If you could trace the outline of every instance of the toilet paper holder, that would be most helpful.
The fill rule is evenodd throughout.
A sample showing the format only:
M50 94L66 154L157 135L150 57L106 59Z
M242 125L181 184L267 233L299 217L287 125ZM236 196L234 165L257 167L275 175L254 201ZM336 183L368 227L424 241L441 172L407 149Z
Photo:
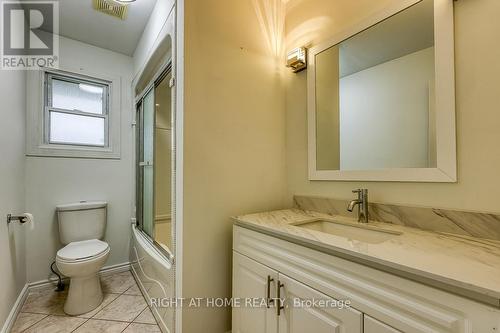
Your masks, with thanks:
M13 214L8 214L7 217L7 222L8 226L11 222L15 221L19 221L22 224L26 223L28 220L27 216L21 215L17 216L11 215Z

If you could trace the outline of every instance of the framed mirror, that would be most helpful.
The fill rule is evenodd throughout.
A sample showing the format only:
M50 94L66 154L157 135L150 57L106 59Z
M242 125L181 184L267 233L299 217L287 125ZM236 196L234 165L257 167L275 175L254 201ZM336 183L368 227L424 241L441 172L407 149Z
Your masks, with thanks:
M308 68L308 124L309 180L456 182L455 98L453 0L413 0L403 1L353 28L310 50Z

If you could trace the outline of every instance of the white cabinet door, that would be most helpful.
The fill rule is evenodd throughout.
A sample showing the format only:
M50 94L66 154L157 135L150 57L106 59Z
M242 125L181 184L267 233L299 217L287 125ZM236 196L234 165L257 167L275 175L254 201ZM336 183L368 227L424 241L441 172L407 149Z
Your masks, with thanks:
M341 309L332 305L334 299L284 275L279 274L280 292L280 298L286 300L284 303L285 307L280 313L279 318L279 333L302 333L306 332L315 333L362 333L363 327L363 314L360 312L351 308L345 308ZM331 305L326 307L306 304L307 301L322 301ZM300 300L304 306L297 306Z
M366 315L364 315L364 333L402 333L402 332L391 327L373 318Z
M240 306L233 306L232 319L232 333L278 333L278 321L275 308L267 298L269 297L273 298L276 292L275 288L279 273L257 262L236 252L233 252L233 298L241 300ZM254 304L245 305L245 300L254 300ZM269 304L269 307L261 304L260 299Z

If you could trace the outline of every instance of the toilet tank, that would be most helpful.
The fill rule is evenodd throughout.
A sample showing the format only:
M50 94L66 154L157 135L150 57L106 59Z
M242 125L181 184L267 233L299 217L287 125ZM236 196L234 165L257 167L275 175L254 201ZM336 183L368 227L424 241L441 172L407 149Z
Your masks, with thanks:
M59 229L60 240L64 245L77 241L96 239L102 239L104 236L106 226L107 214L107 203L100 201L80 201L82 202L60 205L56 207Z

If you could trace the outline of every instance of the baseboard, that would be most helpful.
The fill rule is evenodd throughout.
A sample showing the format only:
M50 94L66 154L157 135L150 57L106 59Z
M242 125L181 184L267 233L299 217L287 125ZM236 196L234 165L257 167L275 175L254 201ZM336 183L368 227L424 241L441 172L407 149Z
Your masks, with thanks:
M129 271L131 266L130 262L124 262L126 263L117 264L103 267L99 272L104 275L115 273L121 273L119 272ZM55 286L58 280L55 276L54 278L47 279L34 282L28 283L29 290L41 289L50 286ZM61 279L65 282L69 280L66 276Z
M27 283L29 291L40 289L43 289L49 286L56 286L58 281L58 278L54 277L54 278L47 279L34 282ZM62 277L62 282L66 282L70 279L66 277Z
M25 284L23 288L19 294L7 318L0 332L2 333L6 333L10 332L14 324L15 320L23 305L29 293L29 288L28 284Z

